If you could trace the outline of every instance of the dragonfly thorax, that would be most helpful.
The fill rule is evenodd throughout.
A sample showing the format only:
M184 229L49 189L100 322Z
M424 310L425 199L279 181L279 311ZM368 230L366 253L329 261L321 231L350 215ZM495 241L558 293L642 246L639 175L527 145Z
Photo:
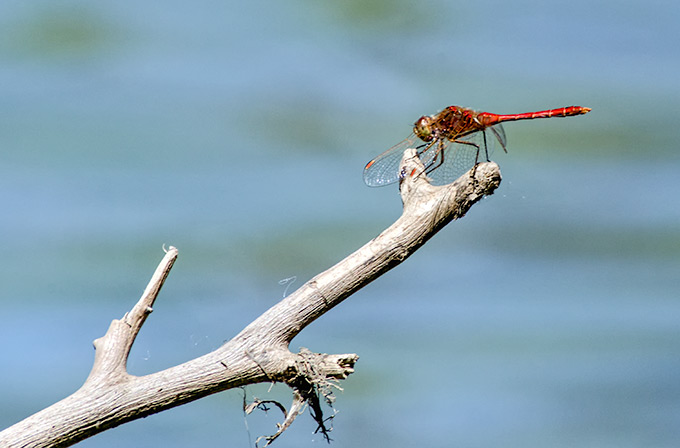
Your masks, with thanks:
M434 121L434 117L430 116L422 116L415 122L413 131L416 136L422 140L426 142L431 141L437 137L435 130L432 125Z

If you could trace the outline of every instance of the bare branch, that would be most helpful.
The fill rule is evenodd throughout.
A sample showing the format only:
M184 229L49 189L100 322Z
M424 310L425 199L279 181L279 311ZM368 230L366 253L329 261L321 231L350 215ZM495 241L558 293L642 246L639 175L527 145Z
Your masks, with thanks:
M412 174L422 172L423 167L414 150L406 150L401 171L407 174L399 185L405 212L396 222L347 258L310 280L292 294L271 308L241 331L238 335L211 353L159 372L141 377L129 375L125 367L131 347L153 304L177 256L177 250L171 247L164 256L140 300L122 319L113 321L105 335L95 341L95 360L91 373L81 388L69 397L0 432L0 447L65 447L112 427L168 409L226 389L267 381L285 382L295 391L293 404L272 440L277 437L290 425L305 403L309 405L322 433L328 436L320 406L320 397L332 401L332 387L352 373L358 356L354 354L333 355L317 354L304 350L295 355L288 350L289 342L305 327L353 293L407 258L450 221L462 217L474 203L495 190L501 179L497 164L484 162L452 184L439 187L430 186L425 175Z
M359 289L405 260L448 223L465 215L471 206L484 196L492 194L501 182L500 170L494 162L486 162L478 165L453 183L445 186L431 186L424 175L407 176L400 184L404 212L397 221L375 238L340 262L307 282L296 291L280 302L243 330L235 339L249 339L263 326L269 328L267 345L284 347L306 326ZM421 173L425 169L413 150L407 150L402 163L402 171Z

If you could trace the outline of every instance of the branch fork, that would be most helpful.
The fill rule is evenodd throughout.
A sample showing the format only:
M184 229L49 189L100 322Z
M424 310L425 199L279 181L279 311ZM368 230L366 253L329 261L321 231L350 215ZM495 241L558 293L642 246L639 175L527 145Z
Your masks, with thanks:
M177 248L169 247L140 299L122 319L114 320L104 336L94 341L95 359L90 374L80 389L61 401L0 432L0 447L66 447L105 430L221 391L254 383L275 381L287 383L293 391L293 404L287 412L280 404L285 419L274 435L265 437L268 445L288 428L307 404L324 437L329 440L321 407L321 399L330 404L333 399L332 389L339 388L338 382L353 373L357 354L317 354L305 349L296 354L289 351L290 341L308 325L352 294L407 258L450 221L461 217L482 197L493 193L502 180L498 167L494 162L481 163L452 184L434 187L422 173L424 168L414 149L405 151L401 169L406 175L399 183L404 212L396 222L351 255L307 282L296 291L275 305L246 327L235 337L211 353L159 372L139 377L127 374L126 363L133 343L146 319L153 310L153 305L178 255ZM252 411L256 404L243 407Z

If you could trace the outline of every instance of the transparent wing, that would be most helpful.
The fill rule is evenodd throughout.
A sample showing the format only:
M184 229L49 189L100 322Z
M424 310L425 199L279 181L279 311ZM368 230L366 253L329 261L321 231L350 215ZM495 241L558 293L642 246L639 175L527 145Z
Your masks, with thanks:
M406 139L389 149L368 163L364 170L364 180L367 185L374 187L387 185L396 182L400 177L399 168L404 152L407 148L415 148L419 150L418 154L425 167L425 174L430 178L433 185L444 185L452 182L469 170L477 163L483 161L488 161L496 146L500 146L505 152L506 144L506 139L504 130L501 124L496 125L451 141L443 138L431 143L425 143L413 134Z
M440 141L440 147L436 154L428 155L429 164L425 164L426 168L425 172L430 179L433 185L443 185L451 183L474 166L477 160L480 146L478 142L480 131L459 141L454 142L444 139Z
M387 185L396 182L400 178L399 167L405 150L409 148L414 148L419 144L418 142L422 143L419 138L412 133L408 138L387 150L372 160L365 166L363 175L365 183L369 186L376 187Z
M493 151L495 146L499 144L502 150L507 153L507 149L506 142L507 144L506 135L502 124L498 124L491 127L487 129L487 138L491 136L489 143L489 156Z
M496 146L500 145L505 151L505 135L503 127L499 124L492 127L459 138L455 141L444 139L422 154L420 156L426 168L425 172L431 180L433 185L442 185L449 184L468 171L479 162L488 161Z

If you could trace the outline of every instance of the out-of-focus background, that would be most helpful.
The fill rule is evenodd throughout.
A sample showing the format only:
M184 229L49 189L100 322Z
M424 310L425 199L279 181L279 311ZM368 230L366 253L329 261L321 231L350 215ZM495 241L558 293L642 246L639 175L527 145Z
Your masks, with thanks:
M570 105L593 107L587 116L507 124L509 154L494 153L504 176L501 188L435 237L415 255L303 331L291 347L331 353L357 353L362 357L337 397L332 446L587 447L677 447L680 440L680 155L677 111L680 107L680 3L668 1L420 1L162 2L8 1L0 3L0 298L0 428L4 428L74 392L87 377L94 356L91 343L136 302L162 255L162 244L179 247L179 259L132 351L129 370L141 376L210 352L297 286L367 242L401 214L397 186L371 190L361 182L364 163L407 136L415 119L453 104L498 113L516 113ZM253 446L256 436L273 432L281 416L273 411L243 419L243 390L232 390L111 430L81 443L85 447ZM305 414L277 442L277 446L326 446ZM290 400L286 387L247 387L246 396ZM292 286L278 283L296 276Z

